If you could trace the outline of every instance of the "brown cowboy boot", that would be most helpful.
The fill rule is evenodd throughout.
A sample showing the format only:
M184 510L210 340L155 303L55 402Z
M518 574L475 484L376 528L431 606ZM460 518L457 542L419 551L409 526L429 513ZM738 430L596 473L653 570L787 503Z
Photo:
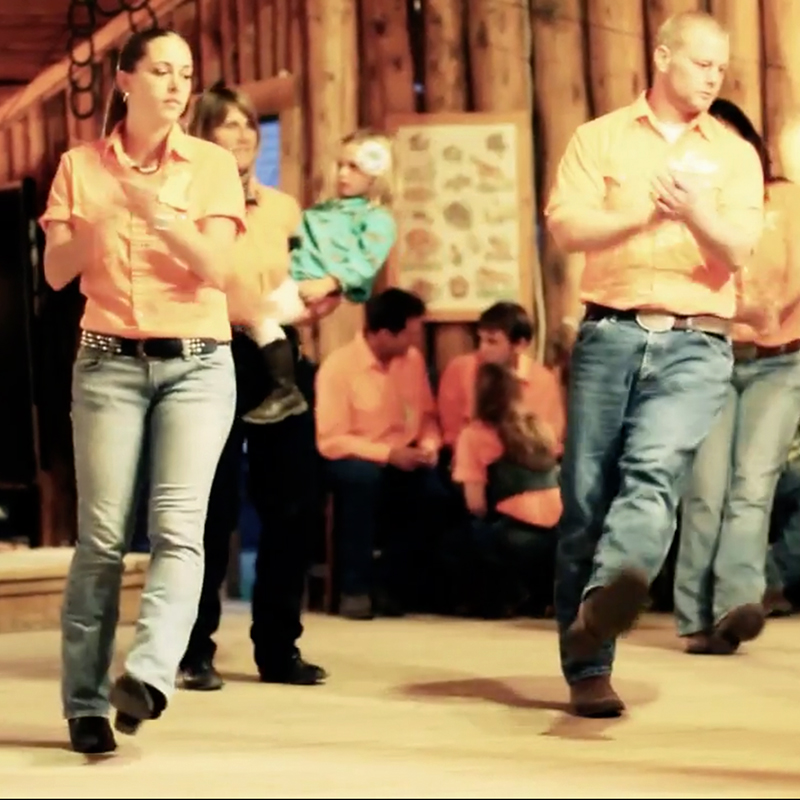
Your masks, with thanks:
M751 603L738 606L730 610L714 627L713 636L726 642L735 649L743 642L750 641L758 637L761 633L765 625L766 615L763 605L758 603Z
M625 709L624 703L611 686L610 675L601 675L587 678L570 685L570 700L572 713L577 716L589 718L615 718L621 716Z
M577 617L568 630L565 639L565 647L572 656L579 659L589 658L597 652L605 641L612 640L632 628L643 609L648 598L649 582L646 574L640 570L632 568L623 568L607 585L599 587L591 592L580 605Z

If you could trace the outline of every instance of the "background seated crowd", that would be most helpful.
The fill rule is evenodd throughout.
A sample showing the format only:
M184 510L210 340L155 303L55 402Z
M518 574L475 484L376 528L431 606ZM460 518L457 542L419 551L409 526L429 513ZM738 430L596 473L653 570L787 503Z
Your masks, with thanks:
M566 424L563 391L554 373L528 355L534 330L528 313L518 304L500 301L486 309L478 319L476 350L450 360L433 388L423 355L413 343L421 340L425 308L420 298L398 289L387 289L366 303L364 332L332 354L317 371L315 412L317 444L333 499L339 614L362 621L377 615L397 616L408 611L494 617L551 615L556 528L562 510L558 484L558 466ZM789 613L800 576L800 434L780 482L776 498L765 605L771 614ZM651 591L653 605L660 610L672 610L672 577L677 544Z
M565 428L564 393L553 371L533 360L529 352L535 329L526 311L518 303L498 302L483 311L477 324L475 351L452 358L436 382L415 342L423 340L424 303L413 294L390 288L366 303L364 332L332 354L317 371L314 404L318 455L324 477L316 511L305 515L320 558L324 557L324 508L327 495L332 496L338 614L359 621L417 611L494 619L519 615L551 617L556 528L562 509L556 474ZM771 522L765 608L772 616L785 615L800 607L800 434L798 430L777 488ZM673 578L679 541L677 537L661 574L651 587L651 607L662 612L673 609ZM227 525L235 526L239 505L232 502ZM143 531L137 546L146 548Z

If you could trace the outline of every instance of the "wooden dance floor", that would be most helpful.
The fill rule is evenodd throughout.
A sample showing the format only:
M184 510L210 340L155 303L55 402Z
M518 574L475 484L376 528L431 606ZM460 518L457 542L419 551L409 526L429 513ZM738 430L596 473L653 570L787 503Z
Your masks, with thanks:
M229 680L223 691L207 694L179 693L162 721L147 724L137 738L120 737L121 748L112 757L90 760L67 751L58 703L58 634L54 630L0 635L0 797L140 798L335 797L599 797L800 797L800 619L772 621L762 639L741 655L725 659L690 657L679 653L668 616L651 616L620 647L616 684L632 709L623 721L577 720L562 712L566 693L560 680L552 624L528 620L492 622L431 618L355 622L309 614L303 652L333 673L325 687L278 687L257 684L250 661L246 609L234 604L227 609L221 634L219 666ZM122 629L120 647L130 643L131 628Z

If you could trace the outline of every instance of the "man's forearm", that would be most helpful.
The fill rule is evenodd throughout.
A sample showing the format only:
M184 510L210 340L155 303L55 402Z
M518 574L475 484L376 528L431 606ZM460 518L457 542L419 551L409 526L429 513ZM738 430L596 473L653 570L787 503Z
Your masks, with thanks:
M568 253L581 252L589 252L614 246L623 242L646 227L646 220L640 210L613 211L584 208L576 208L571 210L556 211L548 220L548 228L559 247Z
M685 222L701 248L723 262L734 272L742 268L752 254L761 231L753 230L754 226L735 224L711 208L697 208Z

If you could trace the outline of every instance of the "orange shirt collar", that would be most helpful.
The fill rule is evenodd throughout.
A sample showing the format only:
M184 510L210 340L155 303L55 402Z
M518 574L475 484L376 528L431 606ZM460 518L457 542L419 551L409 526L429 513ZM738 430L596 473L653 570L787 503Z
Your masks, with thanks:
M647 92L642 92L630 106L632 117L635 121L647 120L655 130L658 130L658 121L647 99ZM694 119L690 125L691 128L696 129L709 141L713 138L713 118L707 112L703 112Z
M180 159L186 161L190 161L192 157L192 149L190 145L190 141L191 137L183 131L179 125L175 124L168 134L166 152L168 156L176 156ZM121 130L122 123L119 123L106 138L105 143L106 152L113 150L114 154L119 160L122 153Z
M359 332L355 337L353 341L353 345L355 352L355 360L358 367L365 371L376 369L381 371L385 371L386 367L375 355L367 343L363 332Z

